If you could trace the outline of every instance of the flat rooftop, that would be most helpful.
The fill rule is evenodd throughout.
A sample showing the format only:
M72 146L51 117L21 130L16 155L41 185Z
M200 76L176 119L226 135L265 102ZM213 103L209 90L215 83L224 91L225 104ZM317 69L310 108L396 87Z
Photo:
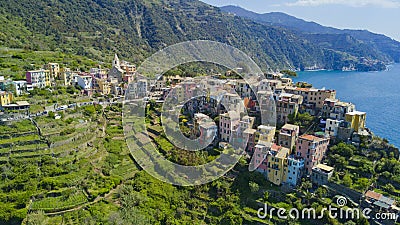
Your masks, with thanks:
M335 169L332 167L328 166L324 164L319 164L316 166L314 167L317 168L323 171L328 173L333 171Z
M366 113L367 112L355 111L354 112L350 112L345 115L353 115L351 116L356 115L365 115Z

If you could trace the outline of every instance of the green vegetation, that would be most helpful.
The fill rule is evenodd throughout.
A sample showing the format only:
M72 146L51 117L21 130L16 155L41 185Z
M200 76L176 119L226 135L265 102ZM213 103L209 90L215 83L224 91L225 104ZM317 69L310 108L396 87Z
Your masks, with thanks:
M398 191L393 185L400 188L400 181L398 178L400 175L400 161L395 158L394 154L389 146L385 149L378 151L374 149L374 145L381 141L381 144L384 144L382 140L376 138L373 144L365 145L365 148L357 148L352 145L341 143L332 146L328 152L327 159L328 163L336 168L337 176L335 181L357 191L362 192L366 191L372 184L381 188L375 190L375 191L382 192L389 196L399 200Z
M25 80L25 72L28 70L32 70L41 68L43 64L51 62L55 62L59 63L61 67L68 67L74 70L86 71L90 68L94 67L100 63L91 60L83 56L79 56L74 54L69 53L65 53L58 51L35 51L27 49L17 49L2 47L0 47L0 76L3 76L11 78L14 80ZM46 90L39 90L36 92L42 92ZM35 95L39 93L33 92L32 95Z
M280 72L288 76L295 77L297 77L297 73L295 71L287 70L284 70L280 71Z
M223 42L239 48L244 51L265 69L278 68L303 69L317 64L329 69L340 69L344 66L361 62L360 57L369 57L373 59L380 59L379 54L374 51L363 51L366 45L359 46L355 43L351 43L344 49L333 49L315 44L295 32L285 29L258 23L235 16L222 13L219 9L198 1L161 0L157 1L142 0L133 2L129 1L108 1L95 2L87 0L83 1L37 1L33 7L28 0L15 1L8 0L0 2L0 21L2 25L0 29L0 46L23 49L31 51L47 51L60 53L68 55L78 55L105 62L110 62L114 53L119 53L120 57L138 64L152 53L166 46L188 40L213 40ZM7 63L7 71L13 70L18 71L23 64ZM24 58L24 55L15 55L15 59ZM367 70L369 65L362 64Z
M45 212L60 211L73 208L73 207L81 205L87 202L88 200L86 196L82 193L76 193L74 194L66 195L58 197L47 197L41 200L36 200L32 203L31 208L33 210L42 210Z

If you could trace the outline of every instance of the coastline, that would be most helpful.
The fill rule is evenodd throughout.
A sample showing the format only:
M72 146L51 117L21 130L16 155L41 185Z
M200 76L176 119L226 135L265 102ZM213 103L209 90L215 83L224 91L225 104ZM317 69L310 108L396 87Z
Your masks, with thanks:
M397 110L396 105L400 104L400 94L393 92L396 88L396 84L400 82L400 63L393 63L386 66L386 70L382 71L370 71L366 72L330 70L318 71L302 71L298 72L298 76L293 78L294 82L304 81L312 84L318 88L326 87L337 91L339 100L355 103L357 109L363 111L367 112L367 125L376 136L388 139L396 148L400 148L400 141L397 137L395 127L400 126L400 119L396 114Z

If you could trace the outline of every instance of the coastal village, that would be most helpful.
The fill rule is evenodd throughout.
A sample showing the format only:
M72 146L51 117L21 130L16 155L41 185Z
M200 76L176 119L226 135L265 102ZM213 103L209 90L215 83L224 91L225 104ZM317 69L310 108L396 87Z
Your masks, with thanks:
M335 90L318 89L307 83L293 83L291 78L281 73L266 73L265 78L248 81L241 79L228 78L232 70L223 75L218 74L206 79L195 77L165 76L154 82L138 74L135 65L120 60L115 53L111 69L98 67L86 72L74 71L69 68L61 68L58 63L48 63L38 70L26 71L26 80L14 81L0 77L0 108L3 113L0 120L4 122L21 119L33 118L44 114L29 114L29 99L15 101L16 97L22 96L35 89L50 89L56 85L78 87L81 95L122 98L130 84L136 88L139 98L149 96L149 100L161 105L168 97L173 97L176 104L182 104L178 112L187 115L188 120L181 124L191 129L190 137L197 137L201 143L215 137L209 148L225 148L235 135L239 134L247 140L245 150L247 159L255 166L254 170L264 175L265 179L277 186L294 187L301 185L303 178L309 178L315 187L321 186L338 187L330 182L335 169L324 162L330 144L343 142L358 147L365 141L371 141L374 135L366 126L366 112L357 111L355 104L337 99ZM375 192L368 188L362 193L363 207L370 207L379 212L383 211L398 214L400 211L394 199ZM260 114L263 105L256 100L264 97L273 98L276 121L261 121ZM318 120L306 128L291 123L296 115L306 113ZM215 85L236 91L232 93L216 88L203 93L203 97L194 99L185 104L185 99L198 96L197 88L201 86L204 90ZM57 106L54 111L64 111L69 106ZM214 122L204 118L213 115ZM216 137L211 136L216 130L218 134ZM351 192L347 197L352 200Z

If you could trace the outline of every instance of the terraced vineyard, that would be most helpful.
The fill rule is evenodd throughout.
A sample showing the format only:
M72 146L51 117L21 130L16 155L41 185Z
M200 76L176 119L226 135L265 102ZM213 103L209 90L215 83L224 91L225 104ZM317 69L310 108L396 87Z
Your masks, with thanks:
M88 200L86 196L83 192L78 192L68 196L48 197L46 197L40 200L34 201L31 206L31 210L42 210L46 212L54 212L58 211L67 210L83 204L87 202L88 202Z
M36 117L33 121L28 120L0 126L0 221L8 221L12 224L19 224L30 214L40 211L50 215L56 215L49 219L56 221L69 213L80 210L91 205L104 204L112 204L112 195L109 203L105 203L103 199L123 181L134 176L137 169L129 156L129 152L124 142L121 120L121 106L106 107L89 105L81 108L71 109L61 114L62 118L57 120L49 116Z

